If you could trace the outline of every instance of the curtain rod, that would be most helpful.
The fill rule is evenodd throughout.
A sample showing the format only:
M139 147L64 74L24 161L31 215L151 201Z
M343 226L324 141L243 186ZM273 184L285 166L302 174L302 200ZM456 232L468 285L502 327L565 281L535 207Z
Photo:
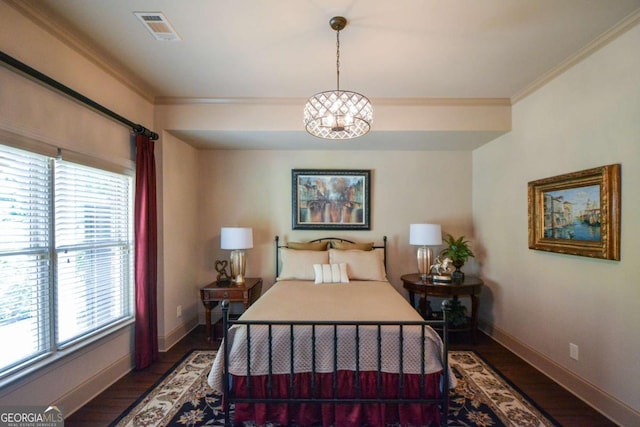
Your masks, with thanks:
M27 65L1 51L0 52L0 60L14 68L65 94L96 110L121 123L131 128L135 133L142 134L153 140L158 140L158 134L139 124L135 123L97 103L91 99L81 94Z

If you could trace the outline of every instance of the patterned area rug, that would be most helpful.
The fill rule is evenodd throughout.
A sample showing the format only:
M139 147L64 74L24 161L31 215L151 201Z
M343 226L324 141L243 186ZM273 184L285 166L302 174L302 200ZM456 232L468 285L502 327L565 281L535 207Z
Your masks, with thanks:
M215 351L193 351L180 362L150 390L122 414L110 427L150 427L219 426L223 425L224 417L221 411L221 400L219 395L213 393L207 383L207 376L216 353ZM524 427L533 426L555 426L559 425L512 386L476 354L471 351L451 351L450 358L452 369L458 380L458 386L451 392L449 426L474 426L489 427L512 426Z

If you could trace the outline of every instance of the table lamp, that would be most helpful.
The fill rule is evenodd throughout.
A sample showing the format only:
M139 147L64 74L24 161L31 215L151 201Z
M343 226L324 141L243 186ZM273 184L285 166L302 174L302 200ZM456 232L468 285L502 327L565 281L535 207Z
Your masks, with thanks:
M249 249L253 247L252 228L244 227L221 227L221 249L231 250L230 257L230 261L231 277L232 281L239 285L245 284L245 276L246 259L244 249Z
M432 249L428 246L436 246L442 244L442 238L441 225L437 224L410 224L410 245L420 245L417 251L417 258L418 270L422 280L426 280L430 273L430 269L433 263L433 254Z

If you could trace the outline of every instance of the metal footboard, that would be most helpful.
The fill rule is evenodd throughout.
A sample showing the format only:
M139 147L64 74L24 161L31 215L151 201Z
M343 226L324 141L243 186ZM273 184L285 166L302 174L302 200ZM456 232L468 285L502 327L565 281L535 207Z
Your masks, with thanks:
M448 394L450 381L448 351L448 301L443 301L443 319L413 322L336 322L330 321L306 322L296 321L292 322L280 321L246 321L229 319L229 301L222 301L222 308L224 336L222 350L224 354L224 374L223 381L225 425L231 425L230 414L231 403L316 404L374 404L378 403L393 404L432 404L438 406L442 426L446 426L449 405ZM405 396L404 389L403 341L406 328L421 326L421 372L420 391L418 397L383 398L382 375L382 330L389 327L398 328L399 351L398 396ZM294 336L295 329L302 327L311 330L311 391L317 391L316 376L316 359L317 355L316 340L317 330L321 328L333 330L333 360L334 365L331 397L321 397L313 394L309 397L294 397L294 369L295 365ZM288 390L289 397L274 396L258 397L253 396L251 348L252 344L251 328L264 327L268 328L268 367L267 382L269 391L274 376L273 369L273 327L284 327L290 329L289 340L290 366ZM228 337L229 328L234 325L244 325L247 329L246 391L247 397L234 396L230 382L229 359L230 345ZM355 335L355 388L352 392L353 398L340 398L337 380L338 362L338 330L345 327L353 328ZM439 398L427 397L425 369L425 332L427 326L435 326L442 329L443 351L441 361L443 367ZM377 331L377 383L375 397L363 397L360 381L360 333L366 329Z

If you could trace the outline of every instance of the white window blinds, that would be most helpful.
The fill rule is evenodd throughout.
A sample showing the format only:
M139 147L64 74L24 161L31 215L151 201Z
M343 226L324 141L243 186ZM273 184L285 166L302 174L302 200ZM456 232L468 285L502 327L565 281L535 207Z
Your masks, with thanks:
M0 342L4 343L0 356L0 372L4 371L48 353L51 349L50 306L50 215L51 209L50 160L46 157L0 146Z
M133 273L132 184L131 177L31 153L0 145L0 342L12 342L0 354L0 378L16 369L132 318Z
M62 345L130 316L132 269L132 246L133 234L131 224L131 179L125 176L58 160L55 167L55 248L57 263L57 320L58 344Z

